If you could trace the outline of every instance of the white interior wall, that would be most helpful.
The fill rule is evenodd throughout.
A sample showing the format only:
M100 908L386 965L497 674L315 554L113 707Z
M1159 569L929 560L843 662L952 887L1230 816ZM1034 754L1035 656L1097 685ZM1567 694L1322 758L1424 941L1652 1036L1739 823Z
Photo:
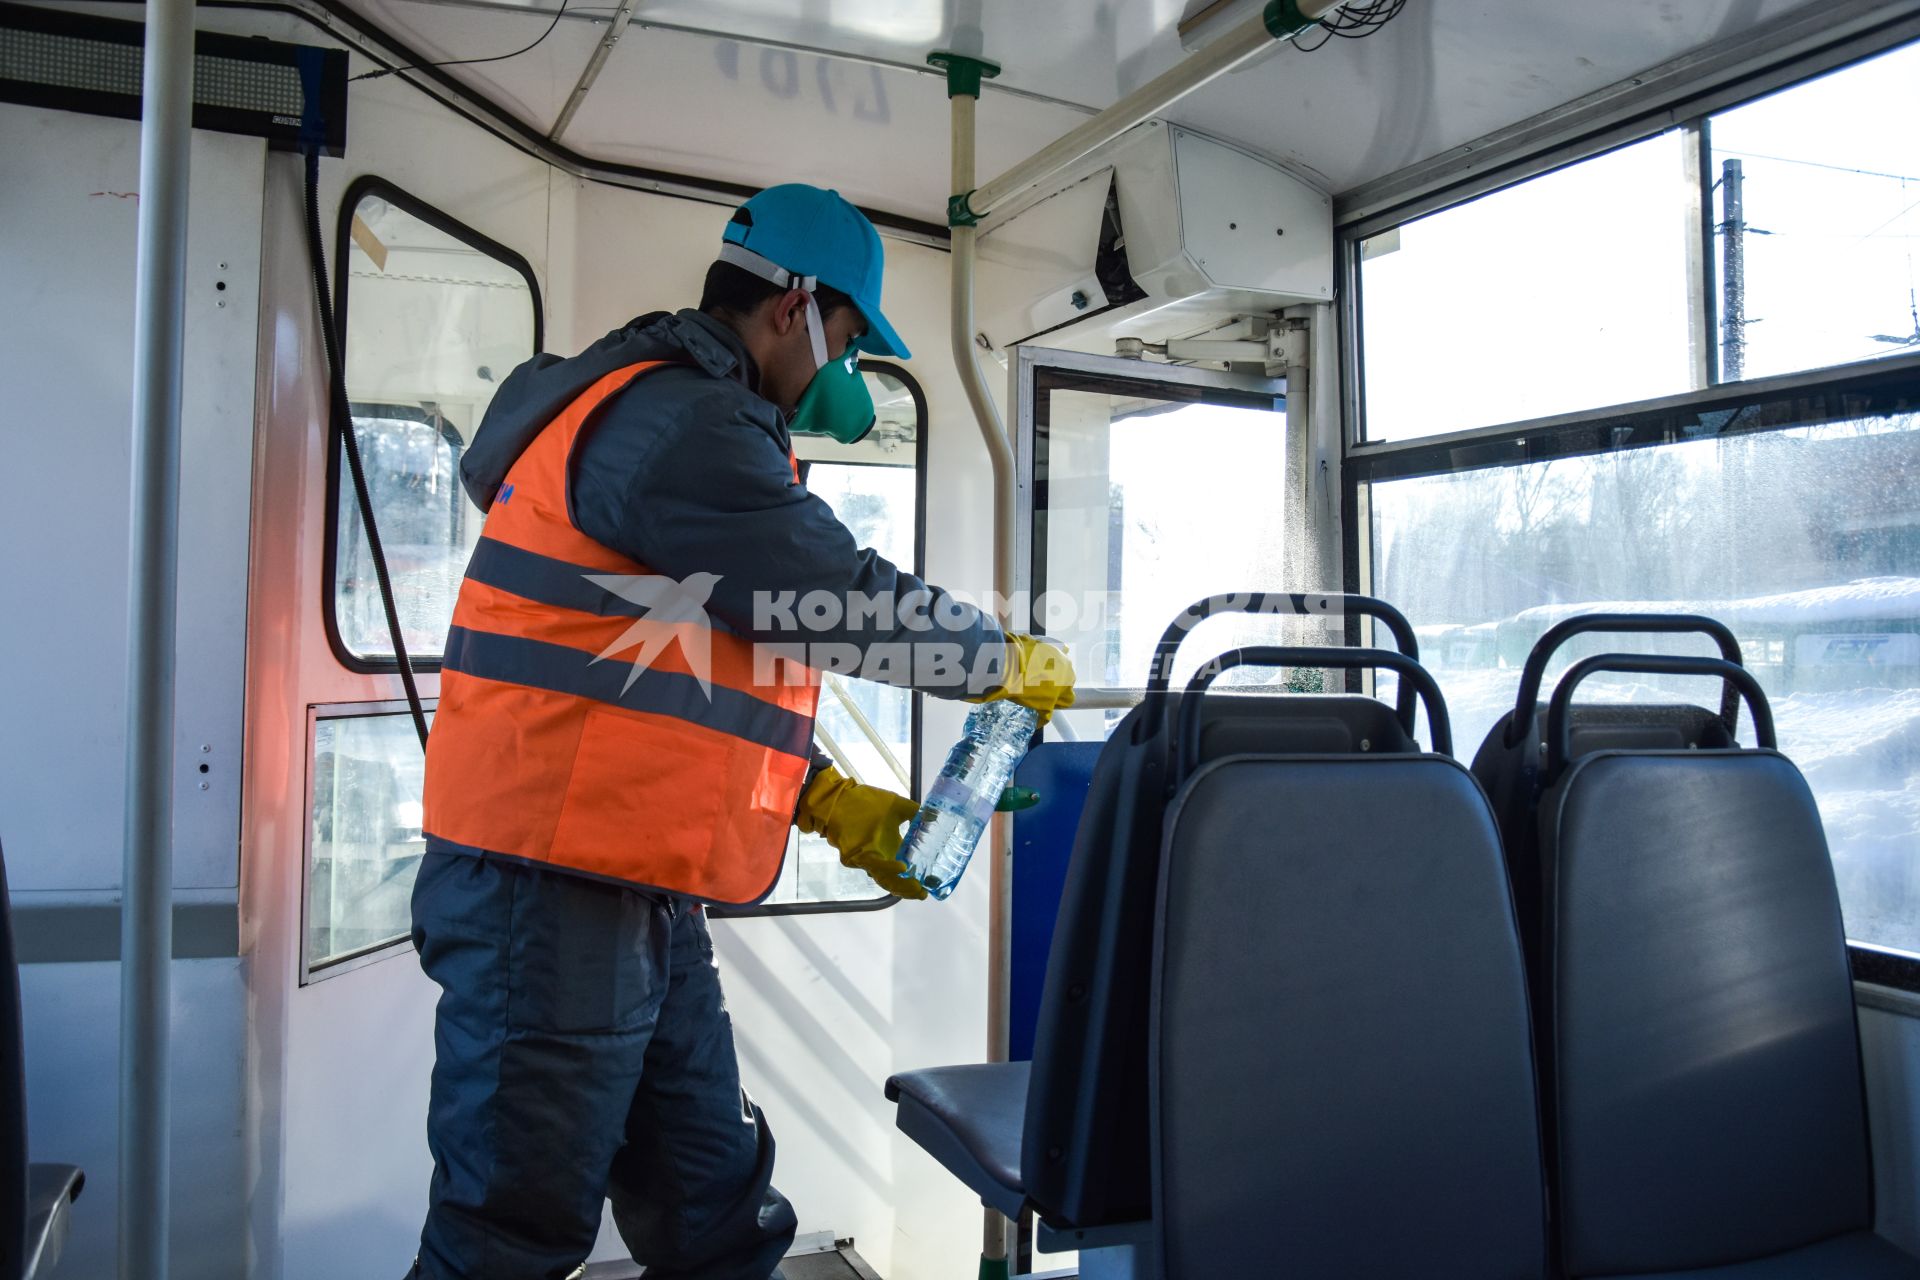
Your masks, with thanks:
M0 251L7 303L0 311L0 380L7 388L0 440L12 482L0 512L0 782L0 826L16 913L63 907L101 912L109 929L119 896L123 828L134 265L139 175L138 124L11 105L0 106ZM174 883L178 899L230 904L236 896L246 552L252 404L251 383L263 143L197 132L193 137L182 411L178 649L184 660L175 694ZM22 972L30 1142L36 1158L83 1164L88 1176L65 1266L74 1274L110 1275L116 1251L119 964L105 961L27 965ZM238 1276L246 1184L241 1132L245 970L238 958L177 961L174 967L173 1170L178 1185L172 1255L177 1275Z

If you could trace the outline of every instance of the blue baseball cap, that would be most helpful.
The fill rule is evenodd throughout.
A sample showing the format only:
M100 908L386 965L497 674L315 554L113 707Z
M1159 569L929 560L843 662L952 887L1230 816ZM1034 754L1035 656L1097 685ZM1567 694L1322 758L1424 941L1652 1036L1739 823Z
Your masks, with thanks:
M809 276L850 296L867 322L867 331L852 345L869 354L907 359L910 353L880 308L885 255L879 235L866 216L837 192L804 184L785 184L767 188L740 205L725 229L724 241L747 249L795 276Z

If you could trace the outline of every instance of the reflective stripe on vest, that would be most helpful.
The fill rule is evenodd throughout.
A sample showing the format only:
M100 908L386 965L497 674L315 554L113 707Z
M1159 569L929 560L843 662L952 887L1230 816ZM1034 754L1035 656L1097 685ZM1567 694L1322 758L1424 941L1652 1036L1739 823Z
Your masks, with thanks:
M583 534L568 515L567 470L579 433L608 399L663 362L645 362L614 371L594 384L544 429L510 469L489 512L460 590L443 660L440 698L427 751L424 828L439 842L728 904L758 902L776 882L810 753L819 676L799 663L764 655L703 608L710 582L674 582Z

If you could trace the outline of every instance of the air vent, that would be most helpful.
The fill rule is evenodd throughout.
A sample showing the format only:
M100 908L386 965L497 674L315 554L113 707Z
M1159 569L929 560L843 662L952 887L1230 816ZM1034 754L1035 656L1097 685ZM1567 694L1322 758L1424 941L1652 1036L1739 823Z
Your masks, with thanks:
M314 143L330 156L342 155L345 147L347 54L343 51L197 31L195 38L194 128L262 137L280 149L301 149ZM144 29L143 24L0 2L0 101L131 119L140 117Z

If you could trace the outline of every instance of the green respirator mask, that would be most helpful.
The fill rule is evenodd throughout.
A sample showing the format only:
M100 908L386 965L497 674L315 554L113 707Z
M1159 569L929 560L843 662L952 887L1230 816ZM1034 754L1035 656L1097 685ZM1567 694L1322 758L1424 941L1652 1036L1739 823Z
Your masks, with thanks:
M876 410L864 377L858 367L858 354L850 350L844 357L827 361L818 370L804 391L789 423L789 429L793 434L825 437L846 445L854 444L866 436L876 422Z
M828 359L823 319L813 295L818 282L815 278L796 275L737 243L723 243L719 257L783 288L799 288L807 293L807 325L817 371L802 394L788 425L792 434L824 437L849 446L864 438L876 422L876 411L854 349L837 359Z

